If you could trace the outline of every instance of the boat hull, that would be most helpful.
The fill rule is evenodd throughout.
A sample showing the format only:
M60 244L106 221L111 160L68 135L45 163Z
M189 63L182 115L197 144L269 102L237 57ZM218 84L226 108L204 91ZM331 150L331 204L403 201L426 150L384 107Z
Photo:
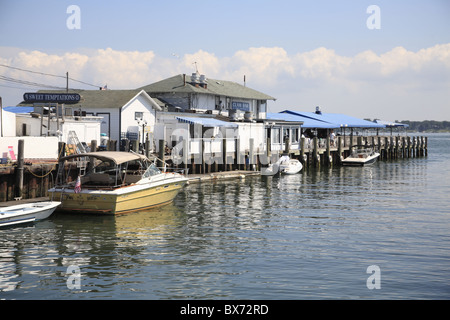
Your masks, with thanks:
M379 154L378 153L366 158L355 158L349 157L343 160L342 163L345 166L362 166L374 164L377 160L379 156Z
M165 183L156 186L140 185L134 185L120 188L113 190L91 190L87 189L83 190L79 193L75 193L73 190L54 189L48 190L52 198L60 200L62 203L58 209L60 211L79 213L88 213L117 215L146 209L171 203L187 181L181 180L175 182Z
M290 160L289 164L285 165L280 165L280 169L281 173L286 174L295 174L301 171L302 167L303 167L300 161L296 160Z
M54 201L49 201L45 202L39 202L28 204L15 205L0 209L0 226L7 226L28 223L45 219L49 217L55 210L60 204L60 202Z

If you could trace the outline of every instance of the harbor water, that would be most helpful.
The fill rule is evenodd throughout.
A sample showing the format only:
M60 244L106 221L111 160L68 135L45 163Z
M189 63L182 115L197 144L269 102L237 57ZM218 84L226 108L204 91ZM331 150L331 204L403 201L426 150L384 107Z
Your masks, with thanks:
M339 167L309 168L299 174L288 176L260 177L190 184L176 198L173 204L152 210L115 217L56 213L47 220L28 225L0 229L0 299L155 299L232 299L290 300L305 299L450 299L450 205L448 196L450 189L450 134L428 134L428 156L380 162L365 168Z

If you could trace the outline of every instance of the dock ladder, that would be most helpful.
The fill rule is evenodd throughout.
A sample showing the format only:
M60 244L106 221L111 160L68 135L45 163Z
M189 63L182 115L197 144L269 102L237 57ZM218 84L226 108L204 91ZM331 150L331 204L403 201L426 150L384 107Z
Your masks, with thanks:
M68 143L76 146L76 152L79 154L85 153L87 152L84 146L79 140L77 135L75 131L71 130L72 131L69 131L68 139ZM78 167L80 171L80 175L82 176L85 174L87 165L87 161L85 158L81 158L82 160L77 162L77 167Z

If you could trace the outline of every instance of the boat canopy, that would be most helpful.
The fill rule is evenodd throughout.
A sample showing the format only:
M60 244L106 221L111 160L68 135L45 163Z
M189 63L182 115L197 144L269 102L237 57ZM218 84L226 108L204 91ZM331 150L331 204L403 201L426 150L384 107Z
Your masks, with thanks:
M300 112L296 111L286 110L281 112L282 113L297 115L302 117L324 122L330 124L336 125L338 129L339 128L384 128L387 127L383 124L376 123L371 121L364 120L343 114L329 113Z
M298 115L290 113L267 113L265 118L272 120L278 120L296 122L304 122L301 126L302 128L309 129L317 128L318 129L332 129L339 128L339 126L335 124L324 121L316 120L311 118Z
M236 128L239 126L235 123L229 122L207 117L176 117L178 121L182 122L183 123L195 124L199 124L203 126L204 127L229 127Z
M64 157L60 159L61 162L64 161L76 158L91 157L99 159L103 161L112 161L117 164L119 164L135 160L150 161L148 158L143 155L138 154L129 152L111 151L102 151L100 152L95 152L75 154Z

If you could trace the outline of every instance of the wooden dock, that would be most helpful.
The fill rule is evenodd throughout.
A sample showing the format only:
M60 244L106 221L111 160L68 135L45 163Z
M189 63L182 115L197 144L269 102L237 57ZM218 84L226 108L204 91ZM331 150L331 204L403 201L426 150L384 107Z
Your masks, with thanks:
M402 158L407 158L427 156L427 149L428 141L427 137L420 136L416 137L406 136L338 136L333 142L330 138L322 139L316 138L310 139L304 138L297 144L295 149L290 148L289 143L283 143L281 147L277 150L270 150L270 147L262 151L258 150L246 150L238 154L235 147L232 152L227 152L226 146L230 144L225 141L222 143L223 149L218 148L219 152L197 155L189 154L180 156L178 164L174 167L188 169L190 174L208 174L216 172L224 172L240 170L249 171L260 171L262 167L269 162L273 163L283 154L287 154L291 157L300 160L305 168L326 165L340 165L342 160L349 155L351 147L357 145L372 145L380 154L380 160L392 160ZM168 162L173 159L173 155L165 154L163 159ZM268 142L265 146L272 145Z
M333 144L330 138L324 139L319 139L315 138L308 141L304 138L302 138L301 148L299 152L290 150L289 153L292 157L299 159L306 167L310 166L331 165L336 164L340 165L342 160L349 155L352 146L359 145L366 145L373 146L380 154L380 160L391 160L403 158L423 157L428 155L428 138L421 136L417 137L405 136L368 136L346 137L338 136Z
M247 150L243 152L227 152L227 143L223 141L224 151L208 155L202 154L199 162L197 157L183 155L184 161L172 167L189 169L189 176L192 183L208 180L218 180L234 178L241 178L251 174L259 175L261 168L268 164L268 159L277 159L282 153L288 153L291 158L295 158L301 161L305 169L323 166L339 165L344 158L349 155L350 148L355 145L373 145L380 153L380 161L424 157L428 155L428 137L420 136L415 137L407 136L339 136L333 141L329 138L323 139L315 138L311 139L301 138L295 149L290 148L289 143L285 143L280 150ZM48 189L52 187L57 167L56 163L41 163L37 164L22 164L22 168L18 165L0 165L0 203L20 199L24 200L41 198L48 199ZM172 155L165 155L164 160L170 160Z

